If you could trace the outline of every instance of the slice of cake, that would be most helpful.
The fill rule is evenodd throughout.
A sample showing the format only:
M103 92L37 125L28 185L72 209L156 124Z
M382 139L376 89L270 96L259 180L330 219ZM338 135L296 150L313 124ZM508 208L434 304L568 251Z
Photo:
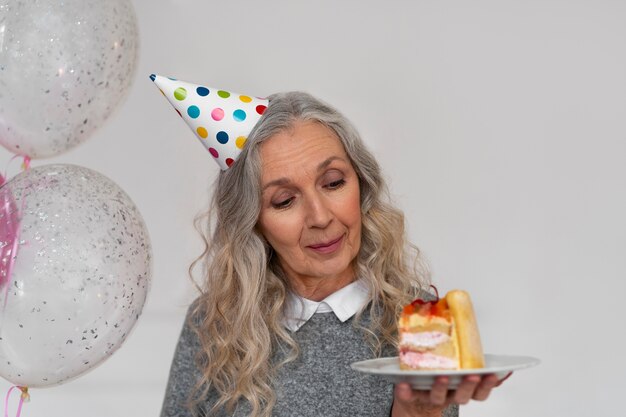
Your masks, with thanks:
M469 294L460 290L454 290L447 293L445 297L434 301L424 301L419 299L404 307L398 322L400 368L404 370L449 370L479 368L484 367L484 358L478 328Z

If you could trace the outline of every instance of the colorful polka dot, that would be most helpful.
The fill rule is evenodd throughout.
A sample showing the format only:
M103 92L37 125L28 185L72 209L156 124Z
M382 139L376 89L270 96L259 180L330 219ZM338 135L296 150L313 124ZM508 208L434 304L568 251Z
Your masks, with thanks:
M181 87L178 87L174 92L174 96L177 100L181 101L185 99L187 95L187 92L185 88Z
M235 121L240 122L244 121L246 119L246 115L245 111L241 110L242 109L238 109L233 112L233 117Z
M198 127L196 131L197 131L198 135L202 138L207 138L208 134L207 130L203 127Z
M193 105L187 109L187 112L190 117L195 119L195 118L199 117L200 113L200 109L197 106Z
M224 118L224 113L223 109L219 108L214 108L211 113L211 117L216 121L220 121L221 120Z
M216 138L218 142L222 144L226 144L228 142L229 138L228 134L224 131L221 131L217 133Z
M249 132L261 115L263 117L269 106L268 100L250 95L240 94L200 84L193 84L166 78L155 74L149 74L150 78L172 104L178 114L187 121L195 135L204 144L214 160L224 169L235 165L239 152L246 149Z

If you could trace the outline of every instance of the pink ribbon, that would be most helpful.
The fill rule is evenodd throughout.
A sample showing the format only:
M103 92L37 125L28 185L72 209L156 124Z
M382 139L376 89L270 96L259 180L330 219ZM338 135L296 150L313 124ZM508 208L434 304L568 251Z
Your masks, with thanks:
M21 166L22 171L26 171L26 170L30 169L31 158L28 156L19 155L15 155L7 162L7 166L14 160L17 158L23 158ZM3 176L6 177L6 167ZM0 185L1 186L4 182L1 182Z
M20 212L17 208L15 201L11 193L8 189L0 193L0 241L6 242L4 246L0 247L0 288L5 287L5 292L8 293L10 286L9 286L19 244L20 218ZM22 169L27 171L30 167L30 157L23 157ZM5 175L0 174L0 188L5 182ZM5 307L7 298L5 293ZM18 156L14 156L11 161L17 157Z
M23 161L21 167L23 171L30 169L30 165L31 159L29 156L23 156Z
M0 288L10 282L12 272L17 249L19 241L19 230L20 222L19 215L15 201L11 193L8 189L1 193L0 200L0 240L6 244L0 248ZM0 174L0 185L4 184L5 178Z
M8 285L10 281L19 243L19 237L20 223L19 212L12 194L7 188L6 192L1 192L0 211L0 239L7 244L0 249L0 287L5 286L7 293L10 286ZM20 416L22 408L24 402L29 400L28 387L12 386L8 391L5 400L5 417L8 417L8 409L10 394L17 387L21 392L16 417ZM24 171L30 169L30 158L25 156L21 167ZM6 171L4 175L0 174L0 187L5 184ZM17 157L18 156L14 156L11 161ZM5 306L7 299L5 295Z
M24 402L30 401L30 398L27 387L13 386L8 390L5 400L5 412L4 416L9 417L8 412L8 406L10 395L14 388L18 388L21 392L18 408L16 413L16 417L20 417L22 407Z

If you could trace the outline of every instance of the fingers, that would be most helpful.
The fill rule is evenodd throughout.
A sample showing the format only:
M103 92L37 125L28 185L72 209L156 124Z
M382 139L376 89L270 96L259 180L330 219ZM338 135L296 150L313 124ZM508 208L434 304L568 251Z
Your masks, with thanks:
M411 402L416 400L420 393L412 390L410 385L407 383L397 383L394 390L395 398L403 402Z
M510 373L500 381L495 374L486 375L482 377L475 375L466 376L459 385L453 398L456 403L461 404L465 404L471 400L485 401L489 396L493 388L498 386L512 374Z
M436 378L434 383L430 392L430 402L435 405L441 405L445 404L447 399L448 393L448 378L444 376L440 376Z
M400 408L407 409L413 409L416 407L442 407L451 403L462 404L466 404L471 400L485 401L488 398L493 388L497 387L511 375L509 374L500 381L495 373L487 375L466 375L461 381L455 390L449 390L449 379L445 376L440 376L436 377L430 391L413 390L411 386L407 383L400 383L395 386L394 395L394 408L396 403Z
M474 396L475 392L477 388L481 382L481 377L478 375L469 375L464 377L454 393L453 400L455 402L458 404L467 404ZM487 391L487 396L489 393Z
M399 401L405 405L412 404L410 405L419 404L429 404L431 400L430 399L430 391L415 390L407 383L397 383L394 390L395 401Z
M473 397L474 400L484 401L489 397L491 390L499 384L499 380L495 374L490 374L482 378L475 391Z

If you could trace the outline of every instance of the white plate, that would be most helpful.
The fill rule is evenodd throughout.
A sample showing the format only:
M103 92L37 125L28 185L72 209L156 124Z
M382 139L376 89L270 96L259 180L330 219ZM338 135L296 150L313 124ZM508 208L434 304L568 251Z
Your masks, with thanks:
M388 357L368 360L352 363L351 366L354 370L370 374L378 375L393 383L406 382L410 383L414 389L425 390L429 390L432 386L437 376L447 376L449 379L449 388L452 389L456 388L464 375L487 374L496 374L500 379L503 378L510 372L535 366L539 364L540 360L534 357L503 355L485 354L485 367L475 369L428 371L415 371L401 370L399 367L399 361L398 357Z

